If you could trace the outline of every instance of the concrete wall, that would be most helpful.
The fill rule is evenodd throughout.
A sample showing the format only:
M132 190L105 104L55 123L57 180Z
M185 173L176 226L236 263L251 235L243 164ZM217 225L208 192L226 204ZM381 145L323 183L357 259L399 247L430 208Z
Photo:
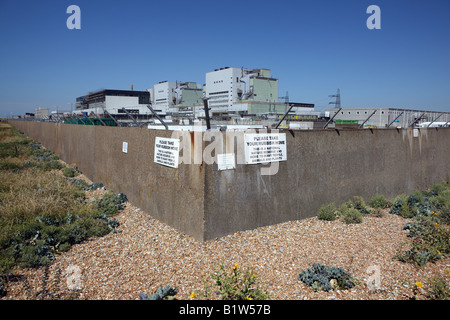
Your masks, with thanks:
M217 164L180 164L178 170L153 163L155 137L171 137L172 131L114 127L104 127L16 121L11 124L59 155L67 164L75 163L92 181L102 181L108 189L125 193L131 202L159 220L202 241L211 239L247 229L315 216L319 207L324 203L333 202L339 204L357 195L362 196L367 200L378 193L390 197L428 187L435 183L450 179L450 163L447 158L450 145L450 128L419 129L415 138L412 130L383 129L365 130L321 130L295 131L293 136L287 131L287 161L280 162L278 172L274 175L260 175L263 165L250 165L238 164L235 170L217 171ZM243 156L243 144L236 143L233 150L239 157ZM128 142L128 154L122 152L122 141ZM221 132L225 145L230 146L230 141L225 141L225 135ZM209 144L202 141L202 150Z
M57 154L68 164L76 163L80 170L94 182L101 182L109 189L126 194L130 202L148 212L153 217L169 225L198 239L203 241L203 216L204 212L203 197L204 176L199 165L187 165L181 164L178 169L170 168L153 163L155 137L170 137L171 132L162 130L153 130L134 128L87 126L79 125L12 121L13 125L26 134ZM128 142L128 153L122 153L122 142Z
M331 130L295 131L293 136L287 132L287 161L280 162L278 173L274 175L260 175L261 165L239 165L236 170L217 171L214 165L206 167L205 188L205 238L209 239L242 230L315 216L320 206L325 203L334 202L338 205L356 195L364 197L367 201L375 195L380 194L390 197L427 187L450 178L450 164L448 160L450 144L450 128L420 130L418 137L413 137L413 130Z

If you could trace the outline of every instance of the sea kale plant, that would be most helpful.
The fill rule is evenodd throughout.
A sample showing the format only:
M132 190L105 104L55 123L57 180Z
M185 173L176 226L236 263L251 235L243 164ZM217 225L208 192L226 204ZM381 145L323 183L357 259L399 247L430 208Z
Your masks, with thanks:
M330 266L326 266L319 263L314 263L311 268L303 271L299 274L298 279L307 285L312 287L316 291L323 290L328 292L333 289L347 289L351 288L356 284L356 280L348 273L340 267Z
M159 287L155 293L150 295L144 294L139 294L138 296L139 300L173 300L175 295L177 294L177 288L173 288L169 285L164 286L166 287Z
M38 267L49 264L57 254L66 251L73 245L92 237L102 236L116 229L119 224L117 220L112 218L119 210L123 209L126 195L107 192L102 199L93 202L85 201L85 191L86 183L73 184L74 179L65 178L57 172L65 166L59 160L58 156L29 139L9 125L2 124L0 132L0 153L1 163L9 163L0 167L0 278L6 279L9 272L15 267Z
M420 266L424 265L428 262L433 262L450 255L450 230L449 226L450 218L450 187L448 183L445 182L435 185L430 189L423 191L419 191L415 192L410 195L402 195L395 198L392 202L390 213L399 215L405 218L409 218L412 220L405 224L404 229L408 231L408 236L411 240L410 242L411 248L405 252L397 254L396 258L401 261L411 263Z

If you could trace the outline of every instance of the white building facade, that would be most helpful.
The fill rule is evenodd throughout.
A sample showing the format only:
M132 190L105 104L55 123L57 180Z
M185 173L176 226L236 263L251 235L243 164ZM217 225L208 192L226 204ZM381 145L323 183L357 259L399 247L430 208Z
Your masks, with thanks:
M101 91L92 92L87 95L77 98L76 103L76 108L75 113L83 113L89 116L90 114L100 115L105 113L105 111L111 114L122 115L126 115L126 111L122 111L124 107L130 114L149 114L151 113L147 106L150 102L150 92L146 91L108 90L110 89L100 90Z
M352 125L357 126L361 125L369 127L373 127L384 128L389 127L406 128L412 126L419 126L424 123L432 124L434 126L441 124L447 124L450 119L450 113L446 112L429 111L397 108L384 108L343 108L339 110L338 108L331 108L325 109L325 117L329 118L333 118L334 123L338 125Z
M235 68L225 67L206 73L206 81L204 90L205 96L208 100L208 105L211 110L212 115L263 115L278 115L286 113L289 108L288 104L278 102L278 79L272 77L270 69L255 69ZM302 114L314 112L314 104L308 104L296 103L297 108L293 108L290 114Z

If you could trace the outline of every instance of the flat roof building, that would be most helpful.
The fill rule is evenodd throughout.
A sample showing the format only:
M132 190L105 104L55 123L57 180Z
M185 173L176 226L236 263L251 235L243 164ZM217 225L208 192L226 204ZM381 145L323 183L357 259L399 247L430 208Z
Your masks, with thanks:
M384 108L331 108L325 109L325 118L333 118L333 120L335 125L353 126L358 127L361 125L368 127L376 127L380 128L393 127L406 127L417 126L425 122L442 123L444 124L450 120L450 112L444 112L430 111L395 108Z
M89 114L93 113L98 115L103 114L107 111L111 114L126 114L121 108L126 108L128 112L136 114L147 114L151 113L147 106L150 102L150 92L146 91L116 90L104 89L98 91L92 92L84 96L78 97L76 100L76 108L75 112L77 113L81 112Z
M279 102L278 89L278 79L272 77L270 69L252 69L229 67L225 67L206 73L205 96L208 100L208 105L211 110L212 116L229 115L235 114L244 115L277 114L285 114L289 108L288 104ZM295 103L299 108L294 108L291 113L296 114L314 111L314 104L309 104Z
M290 112L291 115L308 114L314 113L314 104L298 103L285 103L279 102L278 89L278 79L272 77L270 69L253 69L225 67L206 73L204 86L195 82L161 81L145 91L121 90L115 90L105 89L89 93L76 99L76 108L75 112L80 113L102 115L106 110L109 114L127 117L126 112L139 117L153 114L147 105L151 105L154 112L164 117L169 116L184 118L197 119L205 116L203 98L207 99L211 117L223 118L227 117L262 116L273 116L284 115L289 109L291 105L296 105Z
M203 92L202 85L194 82L163 81L162 81L157 84L155 84L152 90L153 93L152 98L153 109L157 112L165 115L177 112L186 108L202 104L202 100Z
M50 112L48 108L39 107L35 109L35 111L34 115L35 119L39 119L43 120L45 119L49 119Z

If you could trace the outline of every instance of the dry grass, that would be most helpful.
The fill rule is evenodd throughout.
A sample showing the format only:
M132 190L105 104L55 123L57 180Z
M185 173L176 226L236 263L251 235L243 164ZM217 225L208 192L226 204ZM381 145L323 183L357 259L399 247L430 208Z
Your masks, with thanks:
M0 223L6 223L10 224L29 221L39 215L46 214L56 214L70 210L75 210L81 208L81 202L76 200L78 194L77 190L70 182L53 172L35 172L38 170L22 170L18 173L12 172L1 172L2 181L0 187L3 191L1 194Z
M80 206L80 202L76 200L77 190L70 182L60 177L54 170L48 171L44 171L30 165L30 161L29 143L32 141L6 123L0 123L0 139L1 143L0 146L4 153L11 152L15 152L14 156L7 156L0 159L2 163L14 163L22 170L0 170L0 225L18 223L28 221L43 213L52 213L63 212L71 208L75 208Z
M117 225L117 220L110 218L122 208L121 204L125 199L108 192L101 200L92 201L86 200L85 191L64 176L60 169L64 169L66 164L50 151L46 150L16 130L3 124L0 133L2 139L0 143L0 286L2 276L6 275L15 267L29 267L33 268L47 265L54 260L56 255L68 250L72 245L85 241L89 238L103 236L114 230Z

